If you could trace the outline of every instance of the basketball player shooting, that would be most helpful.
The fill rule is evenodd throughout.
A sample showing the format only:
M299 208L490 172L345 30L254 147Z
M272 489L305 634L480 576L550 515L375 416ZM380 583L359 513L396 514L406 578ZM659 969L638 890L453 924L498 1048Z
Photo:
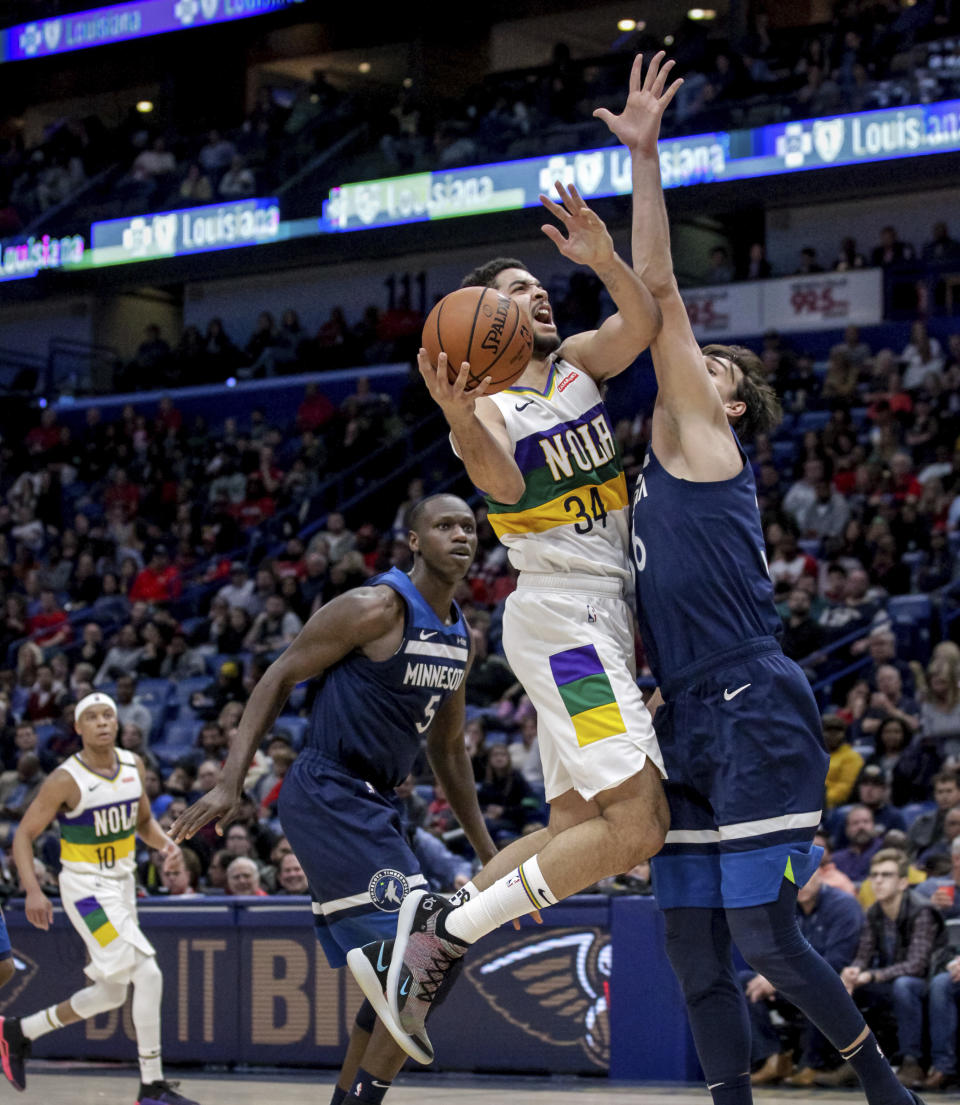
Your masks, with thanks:
M451 381L443 352L434 365L421 349L419 369L451 428L453 441L471 479L486 499L489 521L519 572L518 588L506 601L502 639L507 659L536 709L546 797L552 806L548 827L511 843L475 876L476 894L455 910L436 895L413 892L401 907L387 981L390 1033L414 1058L423 1053L426 1015L445 993L468 946L500 925L579 891L604 877L625 872L660 849L667 826L659 749L635 679L633 619L626 595L634 583L628 540L628 498L621 460L600 389L605 380L625 370L647 346L661 323L654 299L630 267L616 253L608 229L574 189L556 184L561 203L540 197L561 225L542 228L564 256L593 270L608 290L618 310L597 329L560 340L546 290L518 259L499 258L471 272L462 283L466 287L492 287L515 301L533 331L532 356L517 381L488 397L486 379L468 391L469 363ZM364 950L354 949L347 962L363 969Z
M626 108L617 116L602 108L595 113L631 152L634 195L633 256L637 271L657 302L664 324L650 347L658 385L650 446L633 500L633 538L640 630L663 701L654 720L669 777L665 787L672 819L665 846L652 862L655 895L665 914L667 952L683 991L701 1065L716 1105L750 1105L750 1021L730 952L732 938L749 964L807 1016L853 1067L872 1105L909 1105L914 1095L900 1084L837 974L808 944L795 921L797 892L818 866L820 849L811 846L820 818L827 762L817 706L804 673L782 653L778 641L780 626L767 567L754 479L737 436L769 431L780 419L779 405L757 357L744 347L698 346L673 274L667 215L661 187L657 141L662 114L682 82L666 83L674 63L658 53L643 77L641 57L634 62Z

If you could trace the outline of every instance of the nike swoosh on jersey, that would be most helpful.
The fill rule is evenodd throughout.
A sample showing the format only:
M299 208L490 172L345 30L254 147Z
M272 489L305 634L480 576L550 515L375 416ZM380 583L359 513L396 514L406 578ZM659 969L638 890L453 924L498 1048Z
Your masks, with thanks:
M725 701L730 701L753 684L748 683L732 691L725 689L723 696Z
M429 631L420 630L420 640L425 641L429 640L433 638L438 635L438 631Z
M101 784L97 783L99 784L93 784L88 787L88 791L93 791L97 789Z
M522 403L516 403L514 408L518 411L522 411L532 404L532 400Z

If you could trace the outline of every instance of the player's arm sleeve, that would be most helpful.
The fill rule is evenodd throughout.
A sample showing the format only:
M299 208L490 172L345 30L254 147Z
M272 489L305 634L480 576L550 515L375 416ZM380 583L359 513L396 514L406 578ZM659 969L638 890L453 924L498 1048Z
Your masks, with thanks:
M472 766L463 738L465 714L465 679L459 689L450 696L438 712L427 734L427 752L433 770L447 797L453 812L482 863L488 862L497 851L487 829L479 806Z

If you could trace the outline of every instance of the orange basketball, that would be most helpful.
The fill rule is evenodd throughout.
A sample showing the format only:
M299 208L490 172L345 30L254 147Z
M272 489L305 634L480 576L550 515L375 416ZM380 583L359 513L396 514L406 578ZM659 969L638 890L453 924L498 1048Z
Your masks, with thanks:
M487 393L497 392L513 384L524 370L531 357L533 345L533 332L529 321L522 316L515 300L490 287L468 287L452 292L438 302L428 316L423 330L422 341L432 363L436 368L440 352L446 352L449 361L448 371L451 381L455 380L464 361L469 361L470 375L467 384L468 391L480 384L486 376L492 377Z

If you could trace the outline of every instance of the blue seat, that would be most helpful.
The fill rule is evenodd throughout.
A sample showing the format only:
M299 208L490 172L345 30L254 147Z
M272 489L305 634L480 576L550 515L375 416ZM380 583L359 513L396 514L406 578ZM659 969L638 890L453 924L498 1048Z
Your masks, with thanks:
M138 680L136 690L136 700L149 710L153 718L153 733L160 732L174 701L173 684L167 679L150 678Z
M309 723L309 719L291 715L279 717L271 730L279 734L285 734L291 739L294 749L299 750L302 745L305 733Z
M181 709L189 704L190 698L195 692L204 690L211 682L210 678L205 675L185 678L174 684L176 700L179 704Z
M57 731L57 727L53 724L35 724L34 728L37 738L37 751L43 751L51 738Z
M812 430L818 431L824 428L830 420L831 416L831 411L827 410L808 410L800 413L797 417L795 428L795 434L800 435Z
M929 624L932 614L932 606L928 595L904 595L889 598L887 602L887 610L893 622L906 621L921 625Z
M150 746L150 751L163 766L170 766L185 758L199 759L200 752L194 747L203 722L199 720L177 721L167 723L162 732L163 740Z
M901 808L901 812L908 830L921 814L937 809L936 808L936 803L931 801L919 802L909 803Z
M797 544L801 551L815 558L820 555L821 541L819 538L812 538L808 539L799 539Z

